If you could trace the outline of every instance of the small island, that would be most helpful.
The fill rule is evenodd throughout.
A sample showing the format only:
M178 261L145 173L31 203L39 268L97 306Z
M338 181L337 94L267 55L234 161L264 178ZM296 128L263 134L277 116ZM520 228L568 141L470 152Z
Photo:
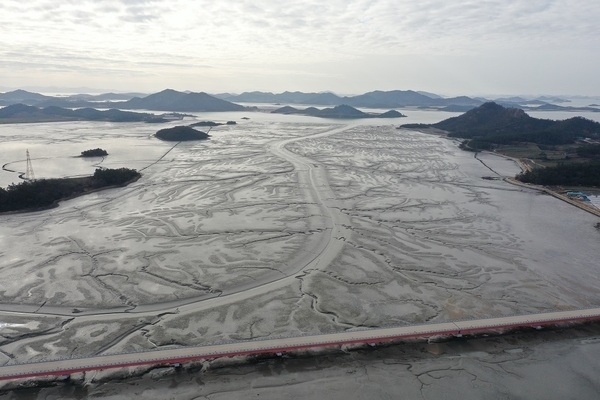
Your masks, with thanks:
M238 123L235 121L231 121L231 120L224 123L219 123L212 121L201 121L188 125L191 127L204 126L213 127L225 125L235 125Z
M198 121L200 122L193 123L189 125L190 127L203 126L213 127L222 125L223 124L212 121Z
M44 179L27 181L11 185L6 189L0 187L0 212L31 211L41 210L57 206L59 201L76 197L88 193L102 189L113 187L125 186L139 179L141 175L137 170L125 168L113 169L103 169L97 168L93 176L78 178Z
M205 140L210 137L207 133L200 131L188 126L176 126L172 128L161 129L154 135L158 138L165 141L184 141Z
M106 150L99 148L95 148L97 149L84 150L86 151L81 152L81 157L103 157L108 155L108 153Z

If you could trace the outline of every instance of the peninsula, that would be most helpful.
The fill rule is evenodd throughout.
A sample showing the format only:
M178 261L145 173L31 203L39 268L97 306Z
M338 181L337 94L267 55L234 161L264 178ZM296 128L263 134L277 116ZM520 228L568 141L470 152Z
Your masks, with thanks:
M97 121L120 122L143 122L154 123L167 122L168 120L162 117L154 114L123 111L115 109L111 109L103 111L92 108L82 108L74 110L55 106L51 106L43 108L18 103L0 109L0 124L17 123L63 122L70 121Z
M398 127L403 128L434 131L452 137L464 139L460 148L470 151L488 150L519 159L526 170L516 178L526 182L547 185L586 186L600 186L600 123L579 116L559 121L534 118L525 113L522 109L504 107L493 102L488 102L461 115L433 124L408 124Z
M102 189L113 187L125 186L139 179L141 175L138 171L126 168L112 169L102 169L98 168L93 175L88 177L74 178L45 179L26 181L10 186L6 189L0 187L0 212L29 211L35 211L55 207L61 201Z

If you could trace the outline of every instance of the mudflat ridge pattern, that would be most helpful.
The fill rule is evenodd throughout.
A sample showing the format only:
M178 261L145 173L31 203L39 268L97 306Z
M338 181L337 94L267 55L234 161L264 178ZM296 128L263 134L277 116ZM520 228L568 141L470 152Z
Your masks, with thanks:
M120 144L118 155L102 162L142 169L143 178L126 188L100 192L64 202L59 208L33 213L0 216L0 269L4 278L0 284L1 362L7 363L48 358L142 350L276 336L343 331L359 327L402 325L599 306L595 257L598 235L588 214L550 198L496 179L517 172L513 162L492 156L475 158L444 138L363 123L284 122L258 119L213 130L209 141L174 145L154 142L143 125L72 123L52 132L53 141L43 135L44 124L29 127L18 135L9 127L0 127L0 135L9 142L28 142L28 146L49 146L48 155L40 164L64 160L76 145L107 147L107 143Z

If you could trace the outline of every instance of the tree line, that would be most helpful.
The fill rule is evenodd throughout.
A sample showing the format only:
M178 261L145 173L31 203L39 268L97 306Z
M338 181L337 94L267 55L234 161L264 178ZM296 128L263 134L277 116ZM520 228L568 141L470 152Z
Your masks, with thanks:
M516 176L517 179L523 182L544 185L584 186L596 186L600 187L600 162L587 162L589 163L571 164L566 164L562 163L552 167L538 168L524 172Z
M94 175L90 177L78 178L44 179L30 181L26 181L16 184L9 185L6 189L0 187L0 212L13 211L32 209L41 209L50 207L60 200L73 197L95 189L111 186L124 185L142 176L136 170L125 168L117 169L96 169Z

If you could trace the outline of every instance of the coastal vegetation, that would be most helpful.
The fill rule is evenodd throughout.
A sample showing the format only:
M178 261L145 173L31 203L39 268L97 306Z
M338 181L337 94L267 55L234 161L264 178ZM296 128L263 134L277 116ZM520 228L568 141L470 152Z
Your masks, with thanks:
M96 169L94 174L89 177L73 178L45 179L26 181L8 186L6 189L0 187L0 212L31 210L43 209L53 207L61 200L70 198L103 188L126 185L136 180L142 175L134 169L120 168L118 169Z
M577 148L576 151L579 156L594 159L600 159L600 144L586 144L588 145L583 145Z
M517 175L517 179L523 182L551 186L571 186L600 187L600 162L590 162L581 164L566 164L562 163L551 167L535 168Z
M205 140L211 136L206 133L195 129L189 126L175 126L175 127L163 129L160 130L154 135L158 138L165 141L182 141Z

